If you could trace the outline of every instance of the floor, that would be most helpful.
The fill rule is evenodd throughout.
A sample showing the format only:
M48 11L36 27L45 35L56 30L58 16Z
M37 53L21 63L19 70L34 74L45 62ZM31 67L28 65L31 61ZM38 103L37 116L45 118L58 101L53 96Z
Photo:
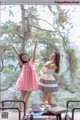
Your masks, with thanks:
M5 112L0 112L0 120L19 120L18 113L17 112L7 112L5 111ZM34 117L34 120L56 120L56 118L53 119L51 117L48 118L45 116L44 119L42 118L43 116L42 117L37 117L37 119L35 119L35 117ZM74 115L74 120L80 120L80 113L79 112L78 113L75 113L75 115ZM22 117L23 117L23 113L21 113L21 120L22 120ZM62 118L64 118L65 114L62 114ZM68 114L71 115L71 113ZM3 118L2 118L2 115L3 115ZM7 114L7 113L9 113ZM7 115L8 115L8 116Z

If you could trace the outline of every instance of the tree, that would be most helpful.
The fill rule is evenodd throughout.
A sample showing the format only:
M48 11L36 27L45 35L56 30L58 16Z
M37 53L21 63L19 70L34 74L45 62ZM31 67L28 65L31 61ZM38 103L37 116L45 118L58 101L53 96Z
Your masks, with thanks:
M70 22L69 12L61 8L63 7L58 6L48 5L44 6L40 6L42 11L42 8L44 8L46 12L46 8L52 16L50 19L52 19L52 23L50 22L46 19L40 17L40 14L43 14L43 11L39 12L38 13L39 6L35 6L33 5L29 6L21 5L20 7L19 5L21 12L21 21L18 23L15 22L10 20L10 19L1 25L1 43L0 50L1 68L2 79L1 82L1 90L3 91L7 90L15 85L17 79L19 75L21 70L19 66L17 59L16 61L16 56L13 50L6 45L6 43L13 43L17 49L21 52L21 51L26 52L31 56L33 48L33 46L35 38L37 38L39 42L37 54L37 63L36 68L39 76L39 72L44 63L48 60L50 54L55 50L56 50L60 51L61 55L61 63L62 65L65 64L63 69L61 67L62 71L61 80L66 81L67 81L67 77L65 75L66 72L69 76L69 79L74 81L76 80L73 80L76 73L77 67L77 61L75 52L73 48L72 49L70 45L69 34L70 29L71 31L72 25ZM45 26L46 24L50 26L50 27L48 30L46 27L44 28L41 27L40 22L45 22ZM14 15L10 8L9 14L10 16L14 16ZM64 63L63 59L66 59L66 64ZM64 68L66 68L68 69L64 69ZM66 83L65 86L67 86ZM14 75L15 73L15 77Z

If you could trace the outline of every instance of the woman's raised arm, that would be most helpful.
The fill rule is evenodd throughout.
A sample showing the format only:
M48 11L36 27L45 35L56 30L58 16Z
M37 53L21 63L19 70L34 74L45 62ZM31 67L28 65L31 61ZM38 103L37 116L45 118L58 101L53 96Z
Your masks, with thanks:
M37 42L37 40L35 40L35 44L33 53L32 62L35 62L36 54Z
M9 46L11 46L13 48L17 55L19 62L22 67L23 64L21 60L20 61L19 53L16 48L15 48L13 44L9 44Z

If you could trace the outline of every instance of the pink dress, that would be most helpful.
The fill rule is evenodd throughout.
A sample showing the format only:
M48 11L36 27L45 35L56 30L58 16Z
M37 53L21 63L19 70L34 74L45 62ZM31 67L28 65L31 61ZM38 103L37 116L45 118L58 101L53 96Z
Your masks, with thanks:
M34 64L34 63L30 61L31 62L23 64L22 69L22 71L19 78L18 79L17 83L16 84L16 88L17 90L30 91L37 91L38 89L38 81L35 69Z

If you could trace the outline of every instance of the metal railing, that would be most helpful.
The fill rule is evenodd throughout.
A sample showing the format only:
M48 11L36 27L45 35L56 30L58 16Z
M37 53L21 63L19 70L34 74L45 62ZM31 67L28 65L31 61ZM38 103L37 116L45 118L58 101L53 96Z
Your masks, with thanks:
M80 100L68 100L66 106L67 110L69 107L70 103L80 103ZM76 110L80 110L80 107L73 107L72 110L72 120L74 120L74 115Z
M4 103L12 102L10 103L14 102L15 103L23 103L24 107L24 109L23 114L24 112L23 118L24 118L26 110L25 107L25 102L20 100L2 100L1 102L0 100L0 104L2 104L2 108L1 106L0 108L2 111L6 109L13 109L18 110L19 120L21 120L21 110L17 107L5 107L5 104Z

